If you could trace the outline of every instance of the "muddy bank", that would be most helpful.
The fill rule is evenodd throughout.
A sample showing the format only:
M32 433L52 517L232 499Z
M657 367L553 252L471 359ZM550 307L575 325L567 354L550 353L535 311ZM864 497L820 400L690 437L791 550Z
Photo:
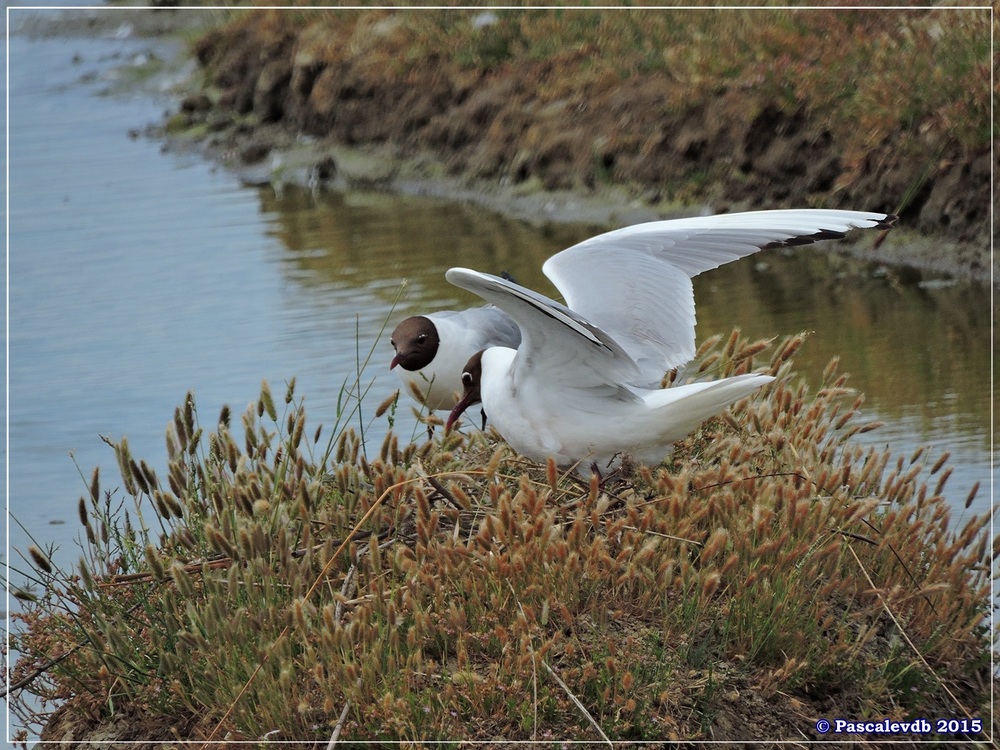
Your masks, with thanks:
M913 132L888 131L863 150L831 120L831 114L798 101L782 101L764 87L721 85L709 96L685 97L682 83L659 72L615 78L586 76L573 83L581 60L541 59L495 51L501 62L456 63L419 48L404 14L341 14L316 23L290 24L286 15L257 12L211 30L194 45L202 73L162 129L175 146L196 144L253 182L304 182L317 187L372 186L472 200L535 221L581 221L601 227L689 213L809 206L881 210L900 213L899 228L878 248L855 246L853 252L883 262L981 280L990 275L990 152L960 143L944 129L924 126ZM500 44L502 22L492 14L468 15L467 25L482 24L477 33Z

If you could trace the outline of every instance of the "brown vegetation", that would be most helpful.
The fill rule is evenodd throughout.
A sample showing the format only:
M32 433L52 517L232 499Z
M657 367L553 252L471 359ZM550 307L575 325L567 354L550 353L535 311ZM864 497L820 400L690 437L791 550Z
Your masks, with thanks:
M124 494L103 490L96 471L79 509L89 544L78 577L65 578L35 549L35 577L45 585L14 645L24 654L15 671L35 694L69 701L44 731L44 739L81 739L141 717L149 738L272 740L478 740L818 739L816 719L950 716L987 721L990 714L989 637L983 626L990 586L987 518L972 518L956 527L940 493L949 473L946 454L899 457L853 445L850 436L874 427L857 420L859 400L832 363L815 393L792 376L791 359L802 338L781 342L766 369L779 377L759 398L742 402L679 445L665 467L636 467L604 488L525 461L481 432L401 446L390 431L376 457L342 421L324 441L322 430L309 430L291 384L282 406L266 388L244 416L242 441L231 428L229 409L206 431L189 397L167 429L168 480L116 443ZM704 344L700 371L715 376L750 370L768 343L750 343L735 334ZM136 511L147 503L156 509L152 529ZM397 404L392 399L377 410L391 421Z
M216 110L187 120L248 134L269 123L340 145L389 147L399 155L435 153L450 174L497 183L587 192L622 185L652 205L708 203L718 210L806 205L899 212L902 226L948 237L976 247L966 262L985 269L990 201L989 12L941 10L663 10L363 11L245 11L197 42Z

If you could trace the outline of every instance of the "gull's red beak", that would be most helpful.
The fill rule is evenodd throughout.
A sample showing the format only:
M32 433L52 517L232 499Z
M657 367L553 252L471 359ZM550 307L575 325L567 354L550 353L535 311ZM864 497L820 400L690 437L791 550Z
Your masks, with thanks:
M399 363L400 361L400 357L398 353L392 358L390 365L390 370L394 369Z
M479 394L478 389L468 389L463 393L462 397L449 414L446 424L445 430L446 434L450 431L453 425L466 410L480 400Z
M483 351L479 351L470 358L462 373L462 380L464 388L462 396L449 415L444 432L448 433L454 423L466 409L475 404L481 402L481 385L482 369L481 362Z

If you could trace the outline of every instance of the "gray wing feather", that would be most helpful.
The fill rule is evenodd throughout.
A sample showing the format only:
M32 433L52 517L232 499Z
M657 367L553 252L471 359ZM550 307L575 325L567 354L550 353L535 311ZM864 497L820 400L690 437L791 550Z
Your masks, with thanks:
M521 332L521 341L513 367L515 380L525 368L531 367L534 377L548 377L566 387L588 387L603 386L609 383L631 383L640 372L636 364L614 339L579 313L538 293L503 278L463 268L451 268L445 275L449 282L474 293L503 310L515 321Z

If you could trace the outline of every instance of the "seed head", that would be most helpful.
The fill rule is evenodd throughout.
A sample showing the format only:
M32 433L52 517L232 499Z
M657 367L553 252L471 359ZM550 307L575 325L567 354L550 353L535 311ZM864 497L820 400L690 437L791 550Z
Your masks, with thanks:
M376 407L375 416L377 418L381 417L388 409L396 404L399 396L399 390L395 390L390 396L385 399Z
M41 570L50 575L54 572L51 563L46 555L43 554L40 549L33 545L29 545L28 550L36 566Z

